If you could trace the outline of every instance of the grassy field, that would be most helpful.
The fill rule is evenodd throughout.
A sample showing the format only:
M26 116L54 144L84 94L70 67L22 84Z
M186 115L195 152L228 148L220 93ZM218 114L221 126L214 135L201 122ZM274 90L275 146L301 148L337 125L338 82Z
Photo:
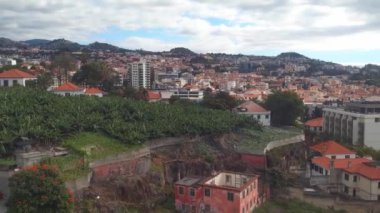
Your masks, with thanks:
M262 153L267 144L272 141L277 140L289 138L293 137L297 135L302 134L302 130L294 127L279 128L273 127L263 127L262 131L258 131L253 129L243 129L241 133L243 137L238 146L239 151L255 153Z
M87 175L90 170L88 164L89 162L107 157L112 155L129 152L136 150L144 146L142 145L129 145L123 144L114 139L108 137L98 133L93 133L83 132L69 138L63 142L63 145L71 150L70 154L66 156L55 157L49 158L44 160L44 162L52 166L57 167L59 171L61 176L65 181L69 180L73 180L82 176Z
M130 152L139 149L143 147L143 145L128 144L123 144L116 140L98 133L84 132L69 138L63 143L64 146L69 148L74 151L85 156L88 161L91 161L104 158L113 155L121 153Z
M291 200L285 200L269 201L260 207L254 210L253 213L343 213L346 211L338 211L331 209L324 209L305 202L299 200L293 199Z

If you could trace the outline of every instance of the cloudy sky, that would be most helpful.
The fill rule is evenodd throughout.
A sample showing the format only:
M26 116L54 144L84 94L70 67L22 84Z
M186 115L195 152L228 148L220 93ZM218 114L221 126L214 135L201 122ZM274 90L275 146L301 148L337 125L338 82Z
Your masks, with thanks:
M260 55L275 55L285 51L297 51L310 57L347 64L380 63L380 0L374 0L11 0L0 0L0 37L6 37L16 40L22 40L36 38L52 39L57 38L63 38L85 44L95 41L107 42L124 48L154 50L168 50L177 46L187 47L199 53L214 52L237 53Z

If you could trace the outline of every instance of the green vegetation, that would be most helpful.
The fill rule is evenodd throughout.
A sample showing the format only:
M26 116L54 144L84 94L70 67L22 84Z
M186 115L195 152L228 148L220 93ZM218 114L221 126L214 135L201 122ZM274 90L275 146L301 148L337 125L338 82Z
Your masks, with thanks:
M0 88L0 142L12 143L16 137L24 136L34 139L42 143L56 143L69 136L81 132L101 132L126 144L140 144L150 139L169 136L214 134L230 132L245 126L253 126L257 125L252 119L224 111L206 109L195 105L184 105L157 103L150 103L114 97L107 97L101 98L85 96L65 97L58 96L48 92L19 87Z
M90 162L96 160L105 158L109 156L121 153L130 152L138 149L143 147L143 145L127 144L123 144L112 138L110 138L98 133L83 132L68 138L68 139L63 142L63 145L71 150L72 153L66 156L54 157L49 158L44 160L44 163L58 168L59 173L63 180L73 180L80 177L87 175L90 170L88 164Z
M239 102L234 98L230 96L227 92L219 92L215 94L207 93L206 92L204 99L201 104L206 107L209 108L213 109L226 110L231 110L235 107L238 106Z
M11 166L16 164L16 162L13 158L9 157L7 158L0 158L0 166Z
M72 211L74 199L73 193L66 188L64 183L57 172L46 164L40 164L31 166L18 172L9 179L10 195L8 203L9 204L8 213L29 212L57 212L57 210L63 213Z
M118 82L120 82L119 76L113 71L111 67L110 67L104 62L93 62L84 65L80 68L82 69L77 72L76 72L72 79L75 83L81 84L85 83L84 84L92 86L99 86L106 91L110 91L110 90L114 89L114 85Z
M84 132L77 135L71 137L64 141L63 145L69 148L75 152L85 156L86 160L91 161L104 158L111 155L127 152L133 151L143 147L143 145L133 144L123 144L116 140L105 136L101 134L97 133Z
M363 157L366 156L371 156L373 159L374 160L380 161L380 150L375 150L374 148L363 146L365 147L357 146L353 146L352 148L356 151L358 155Z
M283 91L275 91L274 93L269 95L265 103L266 108L271 111L271 124L275 126L287 126L294 125L297 118L303 115L304 111L303 102L295 92L289 91L281 92Z
M88 165L89 164L85 163L85 158L77 154L69 154L71 155L56 157L52 157L44 160L43 163L44 163L54 168L57 168L57 171L60 177L61 178L65 181L73 180L84 176L88 174L90 170Z
M253 211L255 213L274 213L278 212L287 213L337 213L341 212L342 213L346 211L338 211L331 209L324 209L305 202L296 199L292 199L290 200L281 200L269 201Z
M277 140L289 138L302 134L302 130L292 127L283 128L269 127L263 127L261 132L256 129L244 128L239 132L244 136L238 145L238 149L241 151L256 153L262 153L267 144L272 141Z

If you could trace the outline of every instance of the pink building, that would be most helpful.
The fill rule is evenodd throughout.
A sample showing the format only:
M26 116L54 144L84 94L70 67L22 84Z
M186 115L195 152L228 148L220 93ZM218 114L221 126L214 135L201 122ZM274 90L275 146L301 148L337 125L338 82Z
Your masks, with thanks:
M196 178L186 178L179 181L175 184L175 197L176 209L182 212L213 212L224 213L222 212L231 213L247 213L251 211L264 201L259 195L259 191L258 182L259 176L246 174L227 172L221 172L212 177L204 179Z

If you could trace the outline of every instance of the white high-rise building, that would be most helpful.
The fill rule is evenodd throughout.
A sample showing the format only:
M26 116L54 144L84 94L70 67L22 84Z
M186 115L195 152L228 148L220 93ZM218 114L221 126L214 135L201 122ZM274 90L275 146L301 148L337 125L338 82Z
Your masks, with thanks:
M151 72L150 63L144 60L142 60L138 62L134 62L129 64L128 77L128 84L134 88L143 88L150 89L151 87Z
M345 108L323 108L323 115L324 120L323 129L324 132L341 140L356 145L365 145L376 149L380 149L380 142L379 138L380 134L380 97L372 97L361 101L347 103Z

